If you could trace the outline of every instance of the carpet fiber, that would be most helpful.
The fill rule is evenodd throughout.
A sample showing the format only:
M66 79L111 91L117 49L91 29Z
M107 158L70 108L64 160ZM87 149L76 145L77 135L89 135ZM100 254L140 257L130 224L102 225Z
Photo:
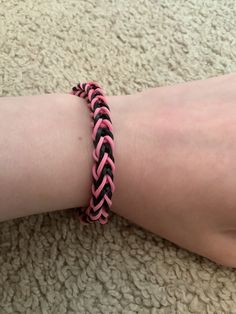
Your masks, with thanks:
M202 1L188 0L184 1L166 0L40 0L0 0L0 96L24 95L57 92L67 92L76 81L99 80L108 94L126 94L156 86L203 78L236 71L236 18L236 2L223 0ZM115 215L110 223L104 226L95 224L85 228L67 214L67 210L48 213L0 223L0 313L53 313L57 314L70 313L138 313L142 314L207 313L236 313L236 273L234 269L217 265L204 258L186 251L163 239L146 231Z

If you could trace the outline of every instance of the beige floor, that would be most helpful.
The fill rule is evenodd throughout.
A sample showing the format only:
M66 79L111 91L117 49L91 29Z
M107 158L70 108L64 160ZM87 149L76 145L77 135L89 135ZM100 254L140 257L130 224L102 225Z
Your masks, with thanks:
M40 0L0 0L0 96L58 92L67 92L73 84L79 81L94 79L99 80L108 94L131 93L148 87L208 77L236 70L236 1L152 0L129 1L125 0ZM236 272L232 269L219 266L180 248L131 224L116 215L107 226L94 225L84 228L63 211L0 223L0 314L11 313L53 313L57 314L70 313L149 313L153 314L196 313L236 313Z

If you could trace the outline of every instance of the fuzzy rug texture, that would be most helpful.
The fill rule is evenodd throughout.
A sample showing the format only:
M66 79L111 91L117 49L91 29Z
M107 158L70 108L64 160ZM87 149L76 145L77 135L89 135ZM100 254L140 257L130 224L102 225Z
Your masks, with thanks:
M78 81L98 80L108 94L125 94L151 87L209 77L236 71L236 2L232 0L185 0L136 0L0 0L0 96L24 95L57 92L67 92ZM0 223L0 314L11 313L39 314L108 313L172 314L177 313L236 313L236 273L234 269L221 266L177 246L134 225L116 214L110 223L104 226L94 224L88 227L82 226L63 210Z

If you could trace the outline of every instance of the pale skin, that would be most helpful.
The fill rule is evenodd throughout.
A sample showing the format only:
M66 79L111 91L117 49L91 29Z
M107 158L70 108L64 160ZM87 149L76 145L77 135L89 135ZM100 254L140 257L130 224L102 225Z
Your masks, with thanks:
M232 74L210 79L150 89L129 96L107 96L111 112L115 142L115 152L116 170L114 178L116 189L112 199L112 210L136 224L190 251L206 257L215 262L225 266L236 267L236 74ZM0 98L0 221L55 210L84 206L89 203L92 179L91 170L93 165L91 132L89 112L84 100L72 95L61 94Z

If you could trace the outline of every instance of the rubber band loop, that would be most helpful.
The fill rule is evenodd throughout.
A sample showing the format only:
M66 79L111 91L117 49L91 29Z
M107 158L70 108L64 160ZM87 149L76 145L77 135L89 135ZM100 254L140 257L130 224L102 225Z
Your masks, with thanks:
M94 161L92 169L92 176L93 180L92 187L92 194L89 205L88 207L82 207L74 208L76 217L78 217L81 223L86 225L96 221L98 221L102 224L108 223L109 219L108 219L112 204L111 198L115 190L114 180L115 162L113 154L114 148L114 137L112 131L112 123L110 115L110 109L103 91L98 83L93 81L86 83L78 83L69 94L86 99L92 120L91 124L94 149L92 154Z

